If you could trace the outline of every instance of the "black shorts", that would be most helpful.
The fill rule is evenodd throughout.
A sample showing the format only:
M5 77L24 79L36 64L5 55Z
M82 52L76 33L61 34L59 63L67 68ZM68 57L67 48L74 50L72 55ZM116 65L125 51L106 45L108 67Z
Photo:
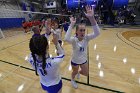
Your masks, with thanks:
M71 65L75 66L82 65L86 63L87 63L87 61L81 64L77 64L71 61Z

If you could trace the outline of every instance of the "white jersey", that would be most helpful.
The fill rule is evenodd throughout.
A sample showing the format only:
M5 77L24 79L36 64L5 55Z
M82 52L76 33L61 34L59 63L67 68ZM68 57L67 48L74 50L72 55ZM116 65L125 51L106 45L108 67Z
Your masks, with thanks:
M58 40L61 40L61 30L59 29L55 29L57 30L50 29L52 30L48 33L46 33L44 34L47 39L49 40L49 38L51 34L52 33L56 34L58 36Z
M96 24L97 25L93 26L93 30L94 32L90 34L85 35L84 39L81 41L80 42L76 36L70 37L71 35L72 27L70 26L65 36L65 40L69 43L73 44L72 45L73 50L72 57L71 61L74 63L79 64L85 63L87 60L87 47L89 40L90 40L96 37L97 35L93 33L99 31L99 26Z
M58 40L62 40L61 33L61 29L57 29L53 30L53 28L51 31L58 36Z
M52 32L48 33L45 33L44 35L47 39L48 41L49 39L49 38Z
M46 23L47 21L46 20L45 24L46 33L44 35L49 41L50 34L51 36L52 31L47 25ZM48 33L48 31L49 31L49 32Z
M40 81L43 85L48 87L49 86L55 85L58 84L61 79L60 72L60 64L63 60L64 56L64 52L58 43L57 47L61 52L62 53L58 56L50 58L46 58L46 68L45 68L47 72L47 75L45 75L43 70L42 67L42 59L39 59L38 55L35 55L37 60L36 62L37 64L37 73L39 74L40 80ZM34 69L35 69L34 61L32 55L30 55L28 60Z

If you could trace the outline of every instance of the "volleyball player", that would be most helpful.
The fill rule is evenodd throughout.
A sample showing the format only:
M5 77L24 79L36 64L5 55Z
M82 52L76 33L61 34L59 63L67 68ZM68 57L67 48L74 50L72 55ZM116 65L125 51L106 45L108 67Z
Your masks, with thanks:
M42 34L48 39L49 39L49 35L50 36L52 32L51 31L51 19L47 19L45 22L45 34ZM34 32L33 36L39 36L41 32L39 26L33 26L32 29L33 33Z
M34 26L33 25L32 30L34 33L32 36L32 37L36 36L40 36L40 30L38 26Z
M62 32L59 26L59 22L58 19L54 19L52 20L51 29L52 33L56 34L58 37L58 41L61 47L62 43ZM59 54L57 47L56 46L57 54L58 56Z
M50 36L52 32L51 29L51 18L48 18L45 22L45 34L44 34L47 39L49 39Z
M56 35L53 35L53 40L52 40L54 44L57 48L59 52L59 56L53 57L49 57L49 46L47 40L47 38L43 35L38 35L40 36L35 36L30 39L30 41L29 45L31 53L29 57L29 60L28 60L34 69L35 69L36 73L37 74L38 74L40 78L40 82L43 89L48 93L61 93L62 89L62 82L60 74L60 69L59 71L60 65L60 64L63 60L64 56L64 52L62 48L60 46L56 37Z
M86 29L85 23L84 25L83 23L77 25L76 28L76 35L72 37L71 38L72 29L74 26L76 22L76 18L72 17L70 17L70 21L71 23L67 32L65 36L65 41L66 41L71 44L72 44L73 49L72 60L71 58L72 71L73 69L71 76L71 83L74 88L78 88L78 86L74 79L75 79L76 74L77 75L79 76L81 74L85 76L88 76L88 72L89 72L88 68L87 57L87 48L89 40L91 40L98 36L100 34L99 27L94 17L94 12L93 7L87 6L86 7L86 12L85 14L86 16L89 20L92 26L93 30L93 32L89 34L85 35ZM81 70L79 72L79 68L80 66Z
M28 31L28 21L27 23L24 19L22 22L22 26L24 30L25 33L29 32Z

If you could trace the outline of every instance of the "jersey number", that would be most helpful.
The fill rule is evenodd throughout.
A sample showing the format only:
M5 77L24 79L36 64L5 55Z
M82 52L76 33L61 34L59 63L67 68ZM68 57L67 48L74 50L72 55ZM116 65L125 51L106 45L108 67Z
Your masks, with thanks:
M84 47L80 47L80 52L83 52L84 51Z
M41 69L38 70L41 72L42 76L45 76L44 71Z

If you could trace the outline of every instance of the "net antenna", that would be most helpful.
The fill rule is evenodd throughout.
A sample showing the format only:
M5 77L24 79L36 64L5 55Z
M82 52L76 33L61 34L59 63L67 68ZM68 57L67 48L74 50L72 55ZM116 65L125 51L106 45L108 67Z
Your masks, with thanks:
M0 38L5 38L5 37L0 27Z

